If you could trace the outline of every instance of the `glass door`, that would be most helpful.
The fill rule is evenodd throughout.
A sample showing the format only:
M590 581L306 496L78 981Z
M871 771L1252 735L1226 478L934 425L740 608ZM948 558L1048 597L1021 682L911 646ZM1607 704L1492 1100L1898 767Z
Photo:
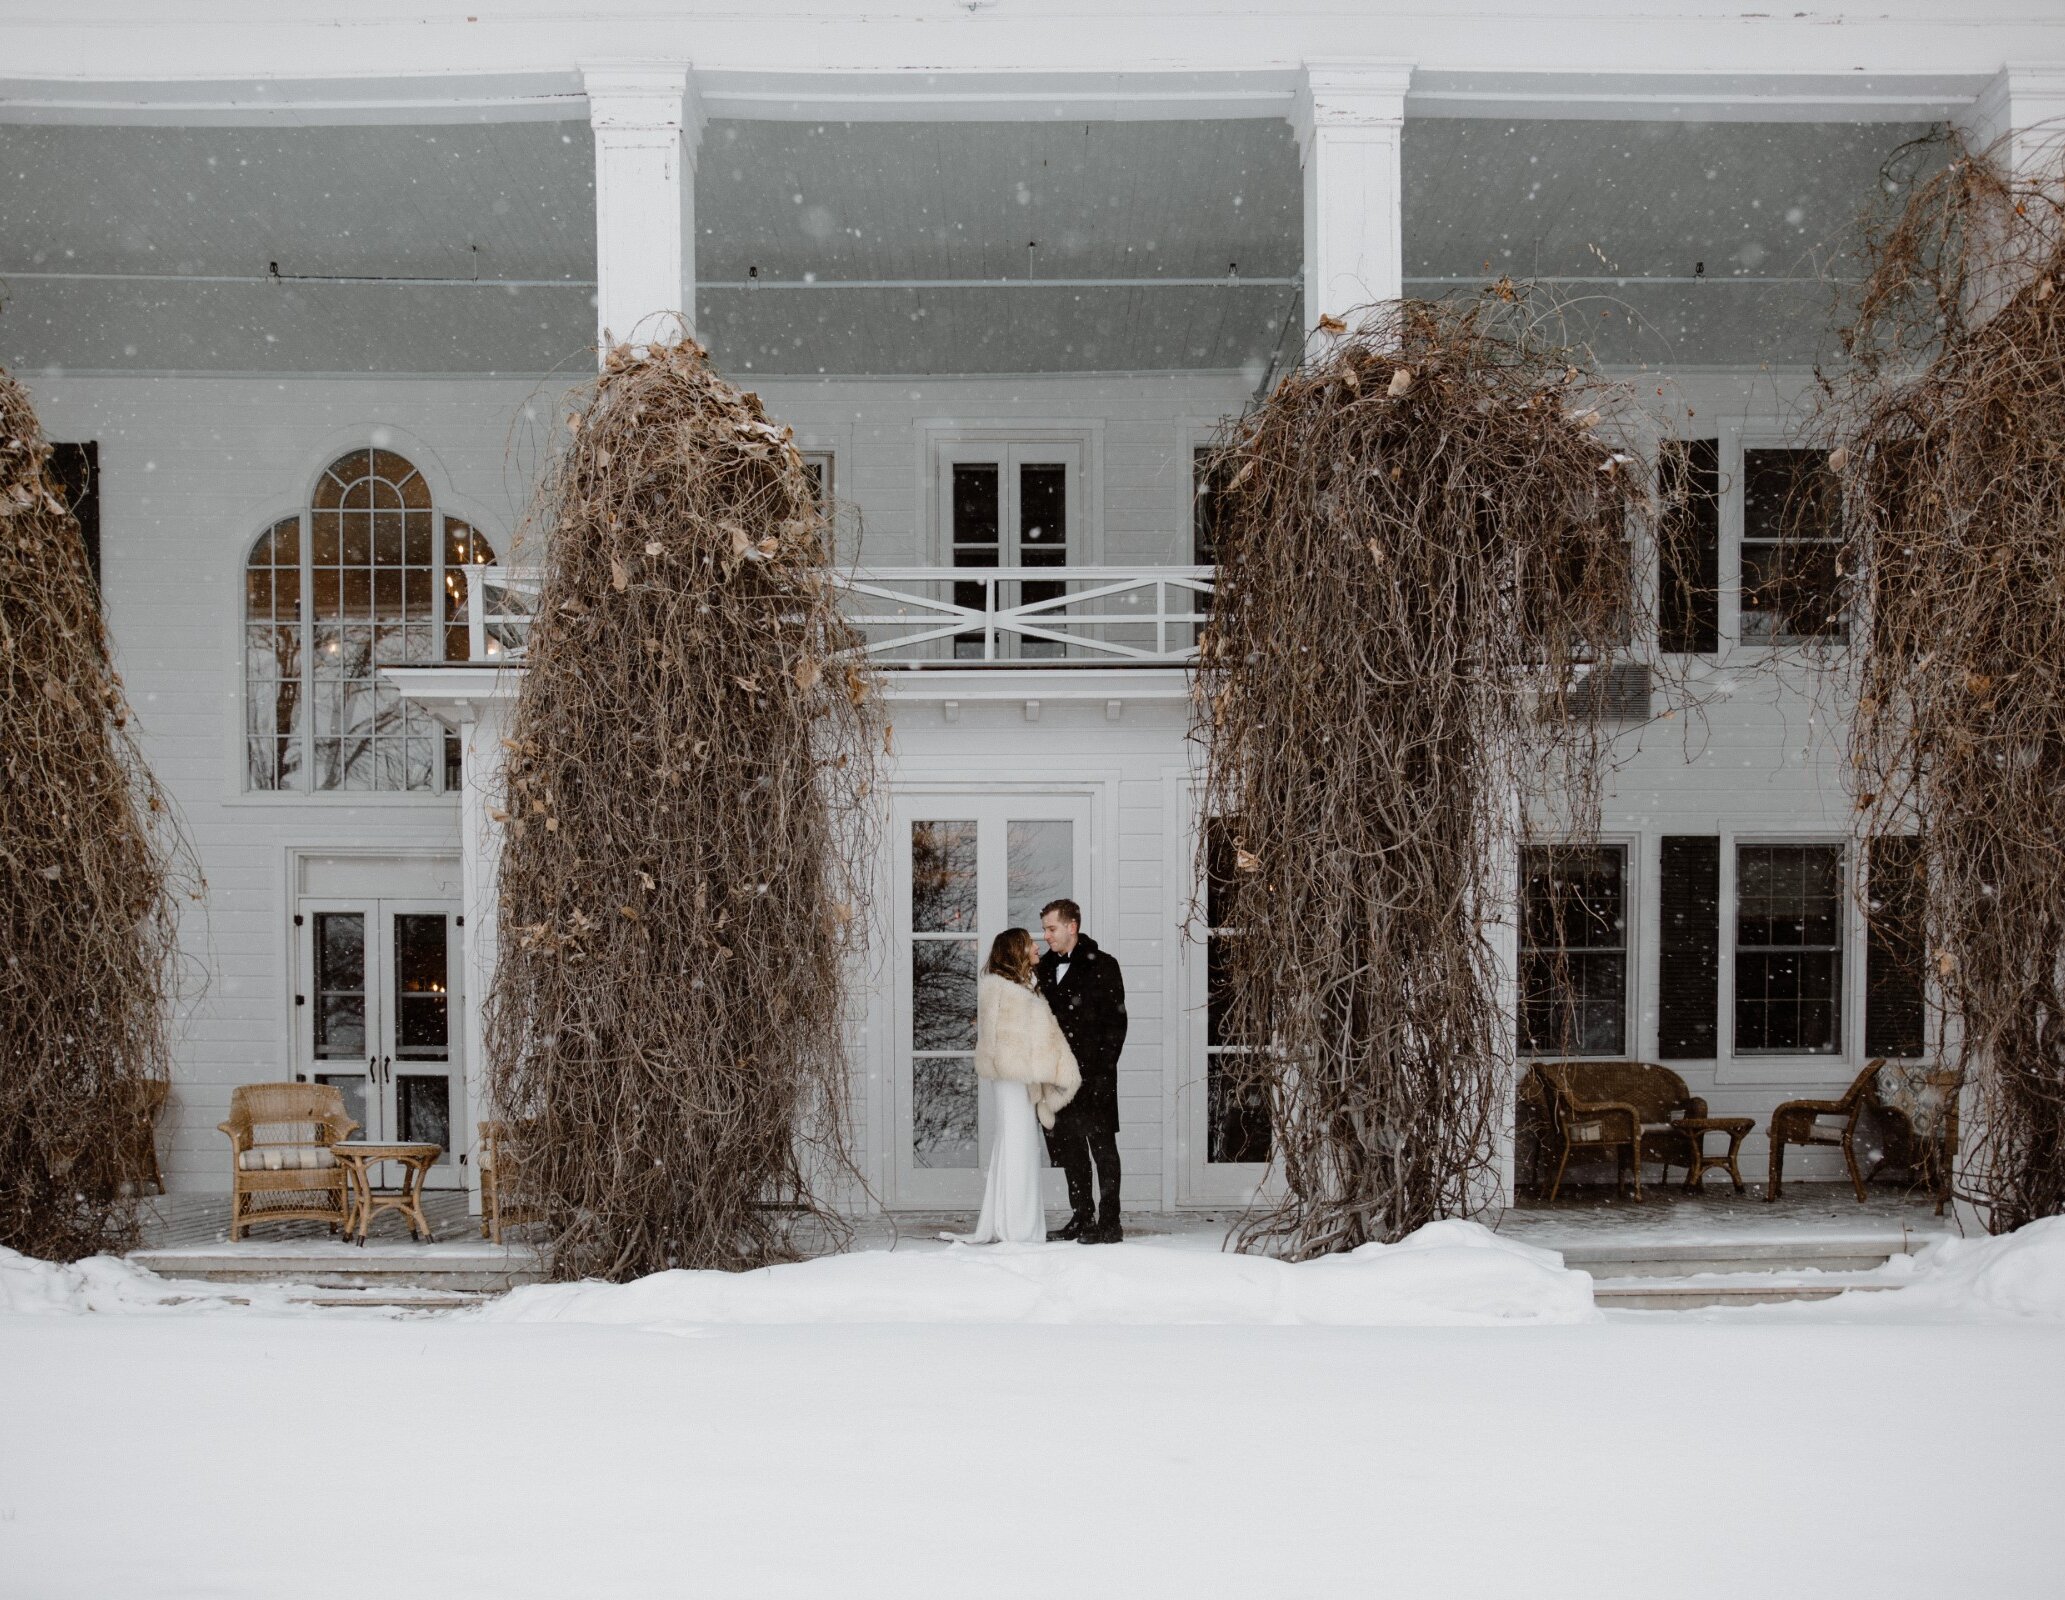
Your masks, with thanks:
M942 518L949 565L963 569L1061 569L1071 564L1080 496L1081 446L1072 442L1047 443L1016 441L984 445L956 444L943 451ZM999 584L995 604L998 610L1062 599L1068 593L1065 579L1010 580ZM1067 654L1063 641L1000 633L993 642L991 659L1053 659ZM955 658L985 660L985 635L973 632L955 636ZM954 604L982 610L985 585L964 580L954 585Z
M453 1133L464 1101L463 1070L456 1039L460 1021L456 977L463 969L457 903L379 899L304 902L297 917L300 959L296 1009L300 1076L339 1088L349 1114L362 1125L358 1139L436 1143L444 1151L426 1182L437 1188L463 1185Z
M1075 898L1092 918L1088 894L1089 802L1086 796L905 796L898 801L895 825L899 955L892 1037L895 1063L892 1167L897 1205L977 1207L982 1195L982 1165L990 1135L989 1110L974 1071L976 986L994 935L1011 926L1025 927L1039 944L1040 909L1053 898ZM1048 1173L1049 1204L1064 1205L1059 1173Z

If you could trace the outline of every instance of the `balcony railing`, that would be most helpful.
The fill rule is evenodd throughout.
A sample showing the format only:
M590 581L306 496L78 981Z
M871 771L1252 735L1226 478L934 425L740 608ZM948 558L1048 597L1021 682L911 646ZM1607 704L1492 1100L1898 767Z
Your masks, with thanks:
M908 567L853 571L837 575L846 618L863 637L865 654L879 667L905 669L1009 665L1038 667L1183 665L1195 659L1198 635L1208 616L1214 569L1207 567L962 568ZM471 661L520 661L542 582L536 568L466 567L469 589L465 612Z

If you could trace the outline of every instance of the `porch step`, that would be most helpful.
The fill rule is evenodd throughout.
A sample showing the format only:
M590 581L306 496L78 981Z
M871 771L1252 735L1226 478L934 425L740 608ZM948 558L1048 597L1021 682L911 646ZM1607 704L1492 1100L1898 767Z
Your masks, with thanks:
M421 1304L420 1293L470 1295L494 1293L543 1280L534 1253L524 1246L485 1243L371 1244L363 1248L328 1240L270 1243L260 1241L159 1247L134 1252L128 1259L138 1266L165 1277L219 1283L285 1283L317 1290L361 1291L340 1304L371 1304L370 1291L404 1298L396 1303Z
M1847 1291L1876 1292L1896 1291L1904 1285L1880 1279L1855 1277L1845 1273L1804 1274L1773 1272L1753 1272L1740 1274L1702 1274L1679 1277L1655 1276L1594 1280L1594 1303L1602 1308L1656 1311L1676 1311L1718 1306L1762 1305L1827 1300Z
M1605 1237L1594 1240L1540 1241L1561 1252L1566 1266L1585 1271L1598 1280L1659 1279L1723 1274L1856 1273L1882 1268L1893 1255L1915 1253L1939 1235L1906 1230L1797 1237L1773 1236L1701 1241L1665 1238L1648 1241Z

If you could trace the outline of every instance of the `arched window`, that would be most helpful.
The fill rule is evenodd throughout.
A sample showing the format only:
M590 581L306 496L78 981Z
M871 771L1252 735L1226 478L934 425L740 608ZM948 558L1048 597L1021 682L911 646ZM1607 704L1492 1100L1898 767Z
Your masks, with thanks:
M253 545L245 572L247 785L256 791L441 791L458 786L457 741L425 711L402 700L381 669L466 659L465 582L456 568L493 562L495 553L475 528L456 517L439 515L424 477L402 456L382 449L358 449L334 461L319 479L308 511L273 524Z

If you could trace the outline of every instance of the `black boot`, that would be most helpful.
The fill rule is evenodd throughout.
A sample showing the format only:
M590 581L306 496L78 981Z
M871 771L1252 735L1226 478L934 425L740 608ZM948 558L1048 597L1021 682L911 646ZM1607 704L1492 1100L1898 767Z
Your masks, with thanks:
M1087 1235L1095 1231L1094 1218L1087 1212L1075 1212L1065 1226L1053 1235L1054 1239L1065 1242L1084 1240Z
M1084 1242L1094 1244L1116 1244L1122 1242L1124 1237L1122 1223L1114 1214L1109 1220L1101 1220L1093 1227L1084 1232Z

